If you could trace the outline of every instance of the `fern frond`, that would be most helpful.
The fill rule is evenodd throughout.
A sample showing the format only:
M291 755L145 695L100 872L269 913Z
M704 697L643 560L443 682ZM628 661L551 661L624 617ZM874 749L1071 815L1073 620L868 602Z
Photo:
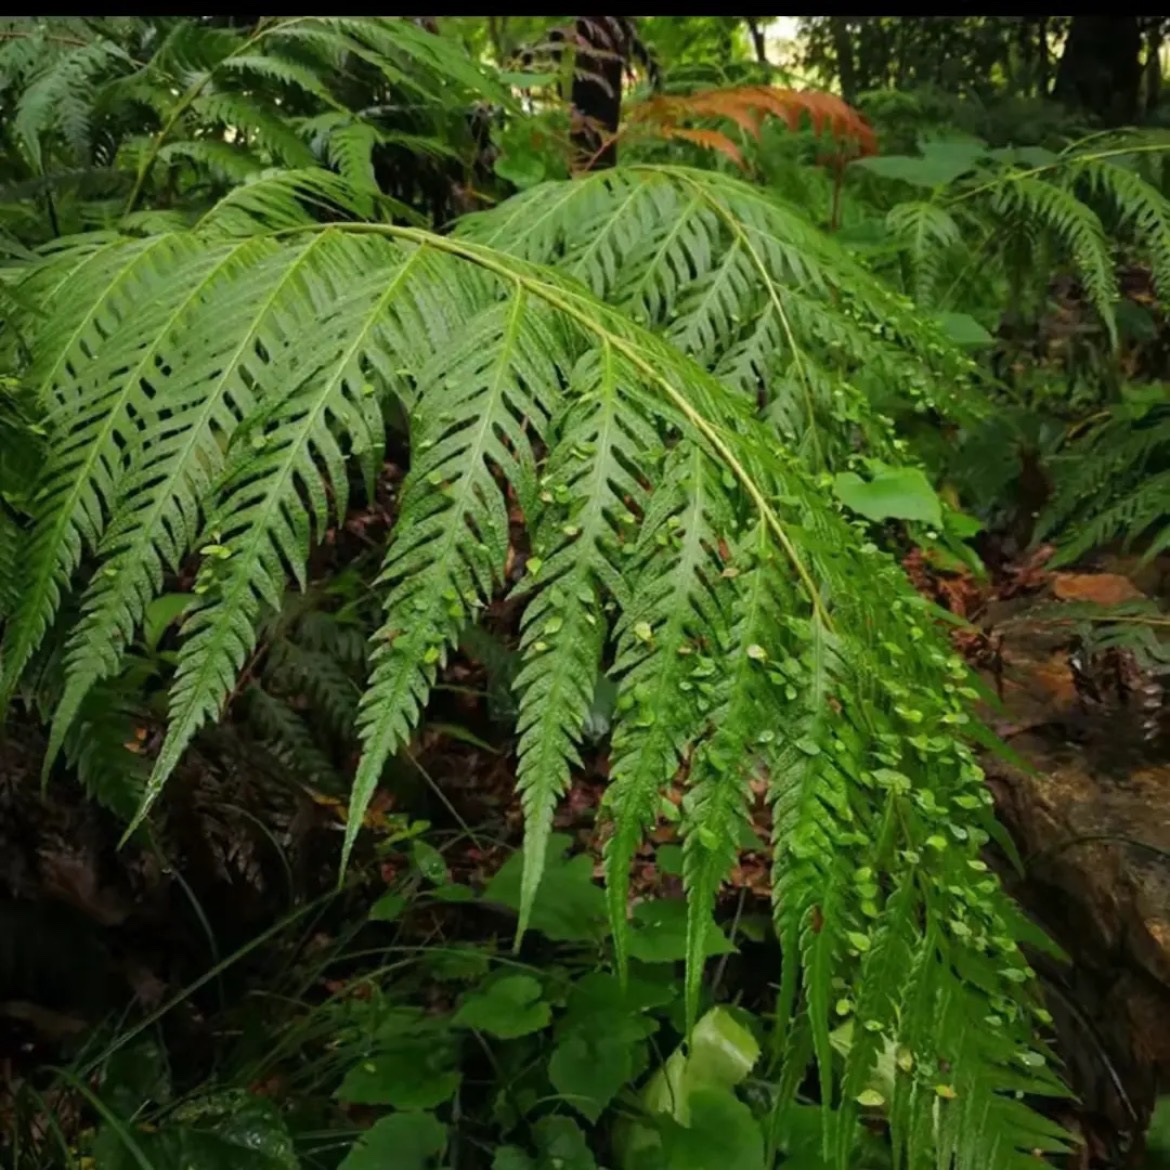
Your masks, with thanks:
M863 116L835 95L818 91L799 91L764 85L748 85L701 91L687 95L661 94L630 106L625 117L623 129L667 138L682 137L726 153L742 166L738 148L720 132L687 130L679 126L679 122L707 119L731 121L755 138L759 138L762 123L768 116L781 120L794 132L806 117L816 135L826 133L837 140L850 143L861 155L875 153L877 148L873 129Z
M733 530L734 518L717 483L720 472L700 445L681 445L673 451L647 504L634 551L632 601L617 623L617 652L613 670L620 680L612 742L611 779L603 801L614 817L614 831L605 848L607 891L612 919L625 919L631 861L645 834L657 819L662 792L697 737L697 724L711 713L712 675L726 635L726 591L718 547ZM623 937L616 935L615 952L620 970L626 963Z
M1163 297L1170 295L1170 201L1155 187L1139 175L1114 162L1089 156L1076 167L1086 178L1090 191L1108 200L1123 227L1149 258L1156 286Z
M630 864L672 783L689 786L681 812L690 910L688 1008L693 1015L706 919L733 849L757 758L773 802L777 930L784 945L780 1012L791 1092L813 1054L827 1102L834 1097L831 1033L841 980L883 1044L913 1044L899 1142L914 1149L936 1144L966 1170L1025 1146L1040 1124L1015 1103L1010 1054L1029 1048L1033 1025L1018 930L999 884L980 869L989 797L960 729L968 719L965 668L948 650L897 564L860 540L793 452L758 415L758 401L720 382L662 335L688 313L707 362L726 360L716 335L739 301L745 333L763 311L790 347L767 377L792 377L793 352L813 351L824 369L839 369L823 351L874 325L926 375L936 336L792 212L731 182L672 169L607 175L522 196L515 249L566 264L568 275L479 243L390 224L312 222L293 186L264 178L194 230L154 239L69 242L48 250L21 284L46 320L29 334L49 419L46 466L33 503L35 534L6 637L8 687L20 681L86 551L89 575L81 621L66 632L73 695L106 683L164 576L195 548L203 561L182 627L167 733L134 823L146 814L188 745L234 695L269 683L263 659L290 577L304 588L309 548L346 509L355 468L368 483L381 458L386 406L408 419L412 459L376 593L384 611L356 721L363 753L352 788L347 857L389 756L408 743L445 657L503 583L511 525L521 520L536 543L523 583L520 779L530 831L538 842L573 765L589 692L612 637L619 694L611 745L605 865L617 964L626 967ZM994 1042L943 1034L965 980L977 1015L1008 1004ZM935 1116L936 1085L953 1085L966 1123L957 1138ZM844 1074L851 1087L869 1075L879 1043L861 1036ZM653 333L586 289L574 273L650 315ZM893 983L907 953L917 980L904 990ZM530 846L526 899L540 875ZM115 653L88 646L100 629ZM952 1066L944 1083L935 1052Z
M303 228L323 220L358 219L369 206L368 197L331 172L323 169L306 170L269 170L251 177L221 199L203 215L196 226L206 236L252 236L259 232Z
M1053 184L1025 176L1012 176L1012 180L997 186L993 196L993 205L997 212L1008 217L1019 216L1024 221L1039 221L1063 244L1083 283L1086 295L1105 323L1112 341L1116 342L1116 326L1113 307L1116 296L1115 281L1108 240L1098 214L1071 192Z
M262 406L248 422L246 446L239 443L218 492L222 501L206 525L221 559L206 561L198 590L208 595L190 617L172 691L169 730L154 767L141 814L157 796L196 732L218 713L255 642L255 625L262 603L279 606L286 565L303 586L306 560L314 526L319 540L333 512L343 516L346 504L345 456L332 427L335 423L349 438L353 454L369 466L383 446L383 423L371 376L377 376L378 363L371 361L371 350L393 339L401 350L411 345L386 309L426 255L422 249L405 258L377 248L364 257L366 277L334 310L312 351L298 343L280 373L293 383L286 394ZM328 296L328 284L319 284L316 291Z
M406 741L440 665L479 606L485 605L502 573L507 554L508 520L504 496L493 472L498 468L530 508L536 490L533 439L542 436L548 424L549 408L537 394L559 381L551 355L561 350L550 330L556 328L518 287L506 303L482 314L468 325L466 337L450 355L439 356L420 376L424 412L416 423L415 440L420 454L404 485L400 520L378 583L389 587L386 602L387 620L375 637L371 677L358 718L365 752L354 785L346 847L348 852L388 757Z
M295 774L314 784L325 784L329 790L339 790L341 786L337 770L325 755L303 719L285 702L274 696L257 684L249 684L242 696L246 716L270 751Z
M152 290L152 299L121 324L92 366L81 369L76 397L59 405L46 421L55 434L33 503L34 525L21 586L21 601L5 631L4 691L8 695L42 639L56 611L62 593L86 546L93 547L100 537L126 471L126 451L136 446L140 426L155 410L153 382L161 350L201 303L214 296L218 287L240 269L256 242L245 241L195 254L180 274ZM166 248L149 253L157 261ZM89 323L95 316L89 311L82 318Z
M655 447L655 435L637 415L624 409L622 383L636 383L636 375L610 345L585 355L572 377L566 413L549 430L562 439L553 444L546 467L533 544L536 562L529 569L531 599L524 613L521 647L522 665L513 685L519 694L517 783L525 813L524 865L517 941L523 936L541 878L556 805L568 787L571 767L579 761L576 749L592 703L607 626L604 605L607 597L623 611L631 604L619 561L624 535L642 496L640 454Z
M898 370L901 381L945 413L951 410L961 362L942 338L936 336L933 354L922 344L924 324L827 237L818 232L803 215L759 190L718 174L675 167L637 166L601 172L569 182L535 187L492 211L463 218L458 233L538 262L555 264L584 282L594 293L628 310L638 322L663 332L762 404L797 393L809 451L821 453L841 424L838 400L816 401L817 370L830 369L839 386L842 372L880 365ZM859 394L851 401L849 444L855 424L880 451L887 445L887 426ZM951 354L948 381L937 368L939 354Z
M1165 524L1146 547L1146 560L1157 554L1170 538L1170 508L1164 459L1170 450L1170 412L1160 403L1147 408L1123 403L1085 437L1074 443L1052 461L1058 487L1038 523L1038 540L1057 534L1061 538L1053 565L1068 564L1086 553L1122 537L1127 547L1144 538L1157 523Z
M271 163L291 168L304 168L314 166L314 155L276 110L272 110L244 95L223 91L202 94L193 106L193 113L199 117L218 124L236 134L242 132L247 136L249 147L253 152L258 147L268 154Z
M745 828L754 772L766 773L778 760L777 728L785 722L787 699L784 686L761 685L761 680L782 669L784 633L776 621L788 588L766 527L758 522L732 546L720 577L731 580L726 646L718 647L721 667L697 686L708 686L710 736L695 749L690 771L690 787L684 798L683 876L688 895L687 972L686 997L688 1028L696 1021L712 909L720 886L734 865Z
M791 959L783 967L777 1006L777 1025L787 1030L794 1010L801 975L805 986L806 1012L822 1090L832 1100L832 1049L830 1035L830 990L844 931L846 875L833 838L833 827L848 802L846 787L834 760L822 750L832 697L830 672L831 636L816 619L807 630L808 646L801 658L792 661L787 672L791 682L804 688L803 709L772 770L773 841L774 845L773 900L778 934L784 954L800 957L803 973Z
M933 290L946 252L962 244L962 233L957 223L945 209L933 203L921 201L909 201L893 206L886 218L886 225L894 235L905 242L910 257L916 302L925 305L930 304Z
M158 390L167 399L168 411L141 439L140 453L114 507L115 521L98 550L105 567L90 585L82 602L83 615L70 641L64 690L55 716L48 757L52 757L81 700L95 682L115 672L151 597L161 589L165 571L177 571L201 528L201 505L222 466L224 448L242 419L255 409L255 387L262 385L269 362L297 339L312 320L315 288L327 287L334 296L345 284L347 267L364 259L361 252L328 232L269 257L261 241L248 243L245 256L261 260L250 279L205 305L205 319L195 324L207 341L206 360L180 366Z
M182 159L204 169L216 180L227 185L242 182L263 169L263 161L239 143L229 143L216 138L202 138L168 143L160 148L157 157L164 165Z
M89 162L92 108L95 96L95 79L113 60L128 61L125 51L113 41L98 39L73 49L50 63L43 72L24 88L16 107L13 128L39 171L43 167L42 142L44 134L58 129L78 161Z

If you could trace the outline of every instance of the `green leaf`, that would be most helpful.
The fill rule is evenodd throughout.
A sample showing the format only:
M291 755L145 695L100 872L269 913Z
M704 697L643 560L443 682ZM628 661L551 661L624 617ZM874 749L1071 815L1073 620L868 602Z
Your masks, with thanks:
M563 854L572 842L566 834L552 834L549 839L543 876L533 904L530 926L552 940L569 942L600 941L608 933L605 894L594 880L592 858L582 854L565 861ZM524 857L516 852L504 864L489 883L483 895L484 900L500 904L518 912L520 908Z
M533 1138L538 1151L537 1170L597 1170L596 1163L588 1147L585 1136L574 1120L563 1116L544 1117L533 1126Z
M958 345L968 349L981 348L994 344L995 339L982 324L969 314L958 312L940 312L933 315L946 335Z
M675 998L677 990L669 974L659 982L633 974L624 982L615 974L603 971L593 971L573 981L561 1025L567 1030L575 1029L595 1034L604 1030L607 1034L627 1036L637 1039L654 1031L657 1027L650 1021L648 1032L642 1013L669 1005Z
M474 901L476 897L475 890L463 883L450 883L438 887L431 891L431 895L437 900L452 903L461 903Z
M567 1103L592 1122L596 1122L605 1108L632 1078L638 1065L635 1046L622 1036L613 1036L602 1033L590 1034L575 1031L564 1037L554 1050L549 1062L549 1077L554 1087Z
M833 492L847 507L871 520L899 519L926 523L942 527L941 502L923 472L915 468L891 468L882 466L870 481L863 480L855 472L840 472L833 478Z
M640 903L634 909L630 940L630 954L633 958L650 963L673 962L687 958L687 907L684 901L677 899L658 899ZM736 948L714 922L708 922L703 954L707 957L736 952Z
M882 177L902 181L919 187L934 188L945 187L973 169L988 152L981 143L955 140L922 143L922 157L903 155L874 156L856 160L854 164Z
M443 1153L447 1139L447 1127L429 1113L395 1113L376 1122L359 1140L339 1166L339 1170L386 1170L390 1166L396 1170L423 1170Z
M460 1083L461 1073L453 1066L451 1050L443 1044L436 1045L431 1038L402 1038L393 1050L372 1056L351 1068L336 1093L338 1099L348 1103L368 1105L388 1105L403 1109L422 1109L434 1107L451 1098Z
M163 635L193 600L193 595L189 593L165 593L154 599L146 608L143 621L143 640L148 649L152 652L156 650Z
M134 1130L132 1140L152 1167L181 1167L185 1170L300 1170L292 1139L275 1103L240 1090L231 1090L187 1102L171 1114L171 1123L153 1134ZM96 1170L142 1170L142 1162L129 1151L123 1139L110 1125L104 1125L95 1142Z
M407 905L406 898L401 894L394 891L388 891L376 900L369 910L369 920L374 921L392 922L399 917Z
M572 1119L560 1115L540 1119L533 1127L533 1140L538 1152L535 1158L516 1146L505 1146L497 1149L492 1164L492 1170L597 1170L596 1164L580 1129Z
M494 167L497 175L515 185L518 189L523 190L536 185L544 180L547 172L545 160L536 150L518 143L513 143L495 160Z
M497 1149L494 1155L492 1163L492 1170L536 1170L536 1165L532 1158L520 1148L513 1146L502 1146Z
M412 861L422 876L435 885L441 885L447 883L449 872L446 863L441 853L435 848L421 839L415 839L411 844Z
M1146 1137L1146 1164L1153 1170L1162 1170L1170 1165L1170 1096L1162 1096L1156 1103Z
M761 1048L752 1033L740 1023L727 1008L717 1006L708 1011L695 1026L691 1038L686 1079L690 1086L704 1085L731 1088L743 1082L759 1058Z
M520 1037L542 1029L551 1021L550 1005L542 999L543 991L540 982L528 975L512 975L498 980L484 990L470 994L464 1000L452 1021L455 1025L476 1029L503 1039Z
M693 1091L690 1098L690 1125L683 1127L669 1117L662 1118L662 1166L676 1170L764 1170L764 1141L760 1126L749 1108L728 1089L701 1088Z

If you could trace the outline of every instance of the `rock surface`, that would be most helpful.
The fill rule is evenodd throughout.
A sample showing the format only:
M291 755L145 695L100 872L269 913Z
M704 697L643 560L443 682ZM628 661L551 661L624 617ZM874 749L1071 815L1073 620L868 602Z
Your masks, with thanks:
M1021 760L1012 764L994 758L984 762L1000 818L1016 842L1024 867L1023 876L1003 870L1010 889L1071 956L1070 965L1035 962L1045 980L1068 1076L1082 1103L1068 1119L1085 1137L1082 1166L1141 1165L1141 1142L1156 1096L1170 1092L1170 753L1165 734L1151 734L1150 710L1107 682L1097 686L1081 674L1067 627L1029 623L1025 612L1036 600L990 603L981 625L996 632L995 666L984 675L1004 704L989 720ZM1136 590L1121 578L1087 574L1049 589L1049 595L1113 603L1131 598Z

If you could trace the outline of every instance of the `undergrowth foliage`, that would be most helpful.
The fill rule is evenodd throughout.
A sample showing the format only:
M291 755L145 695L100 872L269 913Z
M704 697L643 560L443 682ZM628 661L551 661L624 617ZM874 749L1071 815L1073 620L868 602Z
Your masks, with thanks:
M359 219L361 201L324 170L274 174L233 192L191 228L144 236L93 233L47 245L9 281L30 310L16 321L29 356L21 382L43 417L46 453L32 492L2 648L4 697L21 694L37 661L65 640L65 683L52 722L52 752L66 742L94 691L116 677L149 603L194 552L201 566L182 628L167 731L134 823L139 825L196 735L217 717L292 578L305 587L308 553L380 465L388 422L407 418L412 458L377 587L383 610L356 719L363 752L352 787L346 858L387 761L411 739L442 665L503 582L512 503L530 532L518 690L519 784L527 818L521 930L532 908L556 802L566 790L599 672L617 679L605 864L617 966L626 970L631 859L660 814L663 789L688 761L682 824L689 920L688 1020L696 1019L705 939L716 891L732 865L753 777L766 779L774 808L775 918L785 952L779 1013L788 1101L811 1055L833 1100L831 1029L843 1013L856 1024L825 1147L842 1159L874 1062L893 1050L901 1071L888 1109L896 1145L916 1167L932 1155L962 1167L1030 1166L1032 1149L1060 1147L1061 1136L1014 1095L1061 1091L1034 1046L1030 974L1017 946L1025 927L978 856L993 827L980 771L960 736L968 722L966 668L943 644L899 569L839 515L806 465L821 419L830 405L786 389L792 380L822 390L837 363L945 358L940 340L782 206L727 180L664 167L539 188L475 230L508 247ZM758 411L780 401L806 458L795 455ZM850 422L886 441L855 395ZM321 225L304 210L325 202L347 218ZM865 350L874 330L890 339Z
M1059 487L1040 520L1040 536L1056 535L1061 541L1054 563L1070 563L1087 552L1119 539L1127 545L1141 542L1144 560L1151 560L1170 545L1170 405L1163 385L1144 395L1136 394L1114 407L1085 435L1069 443L1053 461Z
M892 204L886 216L886 229L901 248L907 284L920 304L970 302L972 289L1000 279L1007 284L1011 312L1017 316L1037 313L1045 305L1053 272L1061 264L1075 274L1114 346L1117 341L1117 265L1122 247L1146 261L1160 291L1170 286L1170 203L1164 193L1162 164L1169 145L1162 131L1129 131L1074 143L1059 152L1040 147L994 148L969 138L922 142L920 156L890 155L859 159L853 166L894 182L886 190L918 195Z

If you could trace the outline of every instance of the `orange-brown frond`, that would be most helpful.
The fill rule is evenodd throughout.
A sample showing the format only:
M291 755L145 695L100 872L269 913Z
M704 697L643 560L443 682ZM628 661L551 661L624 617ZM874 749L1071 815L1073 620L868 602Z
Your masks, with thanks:
M818 91L799 91L763 85L753 85L703 91L685 96L661 95L631 107L626 116L627 123L634 124L645 132L659 132L665 137L687 137L677 132L678 123L699 119L729 119L757 138L763 118L770 116L781 119L793 130L798 129L805 117L817 135L826 134L839 142L852 144L860 155L875 154L877 149L873 128L861 114L835 95ZM727 153L724 144L692 137L692 140Z
M745 169L745 161L739 148L722 132L709 129L692 129L676 127L663 127L663 136L667 138L683 139L704 147L718 151L728 157L740 167Z

